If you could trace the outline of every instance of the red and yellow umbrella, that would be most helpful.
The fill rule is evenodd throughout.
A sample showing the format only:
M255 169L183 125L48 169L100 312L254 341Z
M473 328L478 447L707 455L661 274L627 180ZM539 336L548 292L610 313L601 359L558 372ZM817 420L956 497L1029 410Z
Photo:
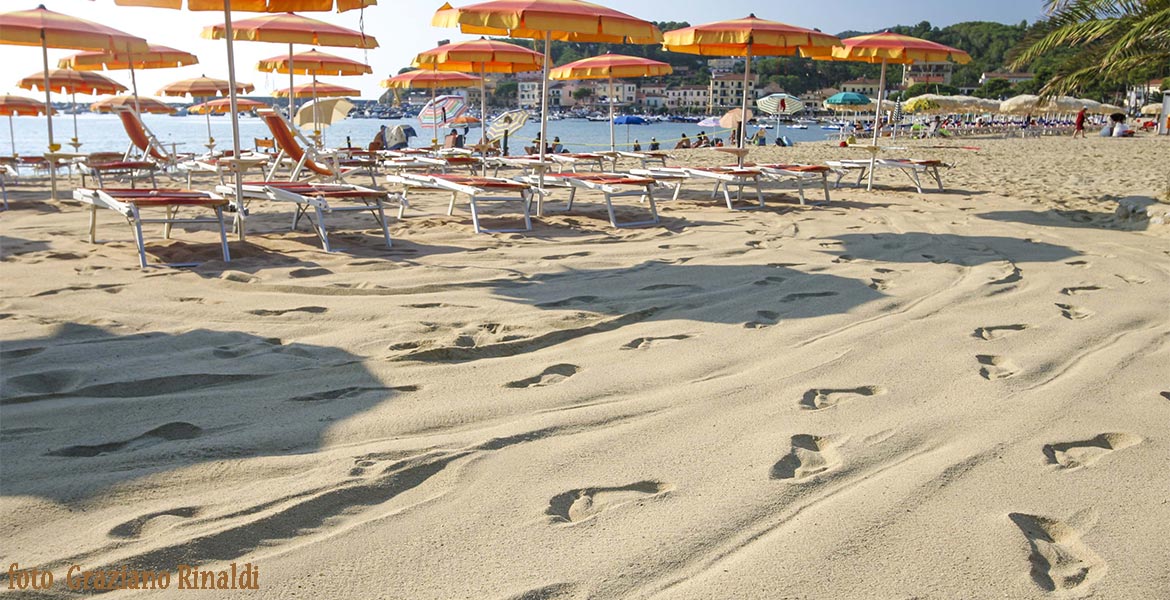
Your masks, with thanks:
M235 82L235 71L233 41L235 37L232 25L232 10L273 13L283 13L295 10L321 12L335 10L343 12L375 5L378 0L233 0L187 0L186 5L189 11L222 11L225 22L222 27L223 37L226 41L228 64L228 80L234 88ZM184 0L114 0L117 5L182 9L184 5ZM245 238L242 179L237 176L235 196L237 202L236 223L240 241ZM233 108L231 112L234 156L239 156L241 149L237 111ZM229 93L230 103L234 106L236 102L236 94L233 88Z
M46 75L49 71L48 48L62 48L84 50L140 51L146 49L147 45L144 39L89 21L50 11L41 6L34 9L0 14L0 44L32 46L40 46L42 50L43 69ZM53 141L51 101L49 84L45 83L45 109L47 113L47 125L49 152L57 152L61 147ZM56 169L50 169L51 194L56 198Z
M38 100L22 96L10 95L0 95L0 115L9 117L10 131L11 156L16 156L14 129L12 121L12 117L17 116L37 116L45 114L45 105Z
M165 46L152 44L144 51L92 52L83 52L61 59L58 64L59 67L85 71L110 70L130 70L133 96L138 98L135 70L174 68L197 64L199 59L191 53Z
M194 98L203 97L211 97L228 94L232 89L230 81L215 79L200 75L200 77L177 81L160 88L156 93L161 96L176 96L181 97L190 96ZM210 113L209 111L206 118L207 122L208 141L206 145L210 152L214 150L215 141L211 134ZM237 94L250 92L255 89L252 84L237 82L234 87Z
M401 89L431 89L432 101L434 103L437 89L470 87L480 84L482 78L471 75L453 71L449 72L429 70L413 70L402 73L381 81L379 85L384 88ZM433 126L433 134L432 145L438 142L438 129L440 124L437 120Z
M231 105L230 98L221 98L194 105L188 108L188 114L225 114L231 110ZM235 107L239 110L252 110L270 108L266 103L246 98L237 98Z
M139 98L127 95L122 95L101 100L90 105L92 111L100 113L111 113L118 109L137 109L140 113L155 114L173 114L176 109L156 99L147 97Z
M359 96L361 92L357 89L326 83L320 83L315 86L307 84L298 85L293 87L292 96L298 98L304 98L316 96L323 97L340 97ZM284 98L289 96L289 88L274 90L273 97Z
M32 90L43 89L47 81L50 90L57 93L70 94L72 98L72 103L76 104L76 94L99 95L116 94L128 90L125 86L99 73L64 69L57 69L48 71L47 78L45 73L37 73L24 78L18 82L18 86L24 89ZM77 151L82 145L78 138L77 117L77 111L73 110L73 136L69 144Z
M826 55L833 47L841 45L837 37L814 30L778 22L761 19L752 14L745 18L716 22L669 31L664 34L663 47L668 51L692 54L716 56L745 56L745 65L743 89L742 116L748 114L748 105L751 59L755 56L785 56L798 55L809 56ZM741 121L738 147L743 149L746 139L746 124ZM742 154L739 158L741 165L743 160Z
M931 41L886 31L882 33L863 35L842 40L842 47L834 48L830 56L816 56L815 58L826 60L851 61L881 64L878 95L873 131L873 153L867 186L867 190L872 189L873 175L873 164L876 160L877 146L880 129L882 102L885 93L887 64L911 64L919 62L955 62L961 64L969 63L972 59L967 52Z
M550 79L558 80L608 79L610 95L609 102L609 113L611 152L616 150L614 130L614 78L649 77L669 75L674 71L669 64L645 58L615 54L606 54L572 62L553 69L550 73Z
M312 88L317 89L317 77L321 75L342 76L359 76L374 72L370 66L358 61L322 52L313 49L308 51L286 56L279 56L261 60L257 67L261 72L290 73L290 85L292 73L312 75ZM316 100L318 94L312 94L314 101L313 109L314 123L314 137L324 144L324 139L319 125L320 117Z
M463 33L545 40L544 57L542 66L541 117L539 152L541 163L544 159L547 136L549 52L550 40L608 43L656 44L662 41L662 33L653 23L606 7L578 0L490 0L457 8L445 3L435 14L431 24L441 27L458 27Z

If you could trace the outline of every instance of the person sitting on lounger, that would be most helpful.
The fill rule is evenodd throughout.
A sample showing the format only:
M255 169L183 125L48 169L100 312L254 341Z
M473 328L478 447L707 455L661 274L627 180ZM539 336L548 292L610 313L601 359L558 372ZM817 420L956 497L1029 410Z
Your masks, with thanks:
M676 143L675 149L688 149L692 148L691 141L685 133L682 133L680 140Z

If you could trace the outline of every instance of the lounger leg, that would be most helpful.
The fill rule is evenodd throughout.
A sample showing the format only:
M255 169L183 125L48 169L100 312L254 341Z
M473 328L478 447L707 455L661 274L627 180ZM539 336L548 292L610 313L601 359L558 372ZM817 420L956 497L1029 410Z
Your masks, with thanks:
M166 206L166 221L164 225L164 239L170 239L173 224L172 221L177 210L174 206Z
M317 221L316 226L318 234L322 242L323 248L326 252L332 252L327 235L325 223L325 216L321 207L314 207L317 215Z
M804 185L802 179L797 179L796 181L798 192L799 201L801 206L806 206L806 200L804 190Z
M672 197L672 201L677 201L681 191L682 182L677 182L674 186Z
M403 219L404 217L405 210L409 207L409 203L407 198L405 192L398 194L399 206L398 215L398 219Z
M223 208L218 205L215 209L217 220L218 221L222 252L225 262L230 262L230 255L224 218L223 215Z
M479 222L477 206L475 197L473 194L470 199L470 210L473 222L473 229L476 234L481 233L481 230Z
M939 170L936 166L931 171L936 181L940 192L944 191L943 184L941 180L941 175Z
M621 227L617 222L614 208L612 202L611 194L607 193L604 193L605 200L607 205L607 210L611 224L614 228Z
M916 170L910 169L903 169L903 172L906 173L913 183L918 193L922 194L923 192L918 175Z
M716 181L711 196L712 199L716 198L719 192L721 187L726 188L726 186L720 181ZM724 189L725 196L727 193L726 189Z
M449 203L447 215L452 217L454 209L456 200L456 193L452 191Z
M762 190L762 188L757 178L755 182L755 186L758 203L759 208L763 209L765 207L765 203L764 196Z
M825 200L826 204L830 203L830 193L828 177L827 173L822 172L822 184L823 184Z
M381 226L385 241L388 248L392 248L392 242L388 228L384 211L384 203L382 198L376 198L376 204L377 216L380 227Z
M657 210L656 204L653 193L653 186L647 186L646 191L646 199L647 199L652 217L652 222L656 224L660 222L660 219Z
M97 208L98 210L97 204L91 204L90 207L89 241L92 244L96 244Z
M729 210L736 210L734 206L731 198L729 192L728 186L723 185L723 193L725 198L726 204ZM719 185L718 183L716 189L718 189Z
M133 226L137 248L140 260L140 265L143 269L147 267L147 261L145 253L143 235L142 231L140 214L137 206L131 205L131 218Z
M525 226L525 231L529 231L532 229L531 216L531 192L524 191L521 195L524 207L523 210L523 218Z
M575 194L578 189L574 187L570 188L569 197L567 203L566 211L571 211L572 209L575 198Z

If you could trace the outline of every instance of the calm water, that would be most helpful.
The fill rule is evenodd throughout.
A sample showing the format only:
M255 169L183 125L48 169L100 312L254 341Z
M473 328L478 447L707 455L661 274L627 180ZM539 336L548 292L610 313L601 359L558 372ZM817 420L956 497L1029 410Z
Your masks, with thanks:
M167 144L177 143L179 152L204 153L207 139L207 119L201 115L180 117L144 115L143 120L161 141ZM78 137L82 143L81 152L108 151L124 151L130 143L118 118L113 115L85 114L77 117ZM608 148L609 132L607 123L573 119L567 119L548 123L549 139L558 136L568 150L580 152ZM327 146L341 146L348 135L355 145L366 146L381 125L410 124L420 135L410 141L413 146L424 146L431 138L431 130L422 128L416 120L386 121L371 119L349 119L327 128L325 135ZM692 139L701 129L714 136L728 138L727 130L719 132L685 123L653 123L648 125L616 126L615 137L620 149L637 138L646 149L652 136L656 138L667 148L666 140L675 139L685 132ZM17 117L12 120L15 136L15 151L21 155L43 154L47 147L45 117ZM768 143L772 143L777 132L795 142L825 140L830 133L812 124L808 130L782 128L768 131ZM271 136L259 118L240 117L241 143L245 149L253 147L253 138ZM211 134L220 150L231 148L231 121L226 115L210 118ZM55 140L67 151L73 150L66 144L73 136L72 115L58 115L53 120ZM528 123L509 144L512 154L523 153L523 147L537 136L539 123ZM11 152L8 131L0 134L0 147L5 155ZM468 137L473 141L478 139L478 129L472 129Z

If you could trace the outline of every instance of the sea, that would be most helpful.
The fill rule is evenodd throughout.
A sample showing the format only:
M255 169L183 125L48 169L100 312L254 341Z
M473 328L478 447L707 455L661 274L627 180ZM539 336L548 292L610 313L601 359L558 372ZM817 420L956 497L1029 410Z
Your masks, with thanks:
M201 154L207 151L209 128L217 150L231 149L231 119L226 116L196 116L143 115L143 122L168 149L173 146L177 152ZM408 124L419 134L410 140L411 147L426 146L432 137L432 128L420 125L417 119L387 120L360 118L349 118L324 129L324 144L329 147L345 147L347 140L356 146L365 147L374 137L381 125ZM664 149L670 149L683 132L692 139L701 131L712 137L729 138L729 130L701 127L693 123L655 122L642 125L615 125L615 140L619 149L631 149L636 140L646 150L652 138L656 138ZM79 152L126 151L130 141L116 115L85 113L76 116L76 136L81 144ZM559 137L565 149L571 152L597 151L609 148L609 123L579 119L562 119L548 122L548 140ZM40 155L47 150L46 118L42 117L16 117L11 119L11 136L0 135L0 148L22 156ZM768 145L774 144L776 135L786 136L793 143L821 141L837 136L837 131L822 130L818 124L809 124L807 129L791 129L782 124L779 128L766 131ZM272 137L260 118L240 116L241 146L245 149L254 148L254 139ZM74 150L69 144L74 135L74 115L58 113L53 120L54 138L66 153ZM510 154L522 154L539 132L539 123L529 122L514 136L510 136ZM466 137L472 142L478 140L479 130L473 127ZM447 132L440 127L440 138ZM756 133L749 125L749 135Z

